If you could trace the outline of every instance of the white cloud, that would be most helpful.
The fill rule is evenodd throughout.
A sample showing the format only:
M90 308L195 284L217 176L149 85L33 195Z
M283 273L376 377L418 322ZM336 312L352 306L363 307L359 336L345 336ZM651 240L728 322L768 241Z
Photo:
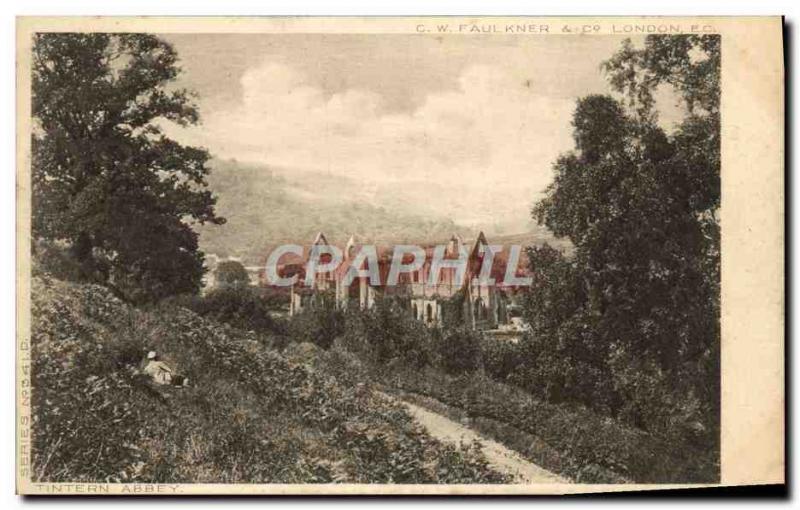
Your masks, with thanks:
M430 94L422 105L410 113L385 113L380 94L366 90L350 90L327 97L321 88L308 84L302 75L283 63L265 62L241 76L242 102L227 110L203 111L204 124L190 134L191 142L207 146L215 156L340 175L364 184L352 196L363 196L365 191L394 189L413 206L440 212L462 223L495 222L499 220L527 221L531 201L551 180L550 167L557 154L572 147L569 122L575 102L540 95L529 80L523 80L498 65L475 65L464 69L459 78L459 89ZM433 184L427 190L417 185L421 181Z

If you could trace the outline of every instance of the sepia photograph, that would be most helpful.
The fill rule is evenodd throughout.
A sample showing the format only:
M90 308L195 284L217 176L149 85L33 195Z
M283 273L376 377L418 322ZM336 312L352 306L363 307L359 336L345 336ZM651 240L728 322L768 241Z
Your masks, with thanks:
M297 29L240 29L233 23L192 31L190 23L94 27L74 20L38 30L35 18L18 31L20 114L18 188L18 313L26 319L18 334L18 474L34 494L181 494L187 486L230 485L251 493L303 493L306 486L320 493L426 493L427 486L476 495L515 486L518 493L591 484L618 490L645 484L718 485L722 480L723 315L723 278L724 237L746 203L723 205L724 143L722 99L726 33L709 20L634 20L400 18L404 30L304 30L303 20L271 20ZM758 204L782 204L782 196L756 195ZM782 325L771 352L782 353ZM764 167L766 175L781 177L782 168ZM386 21L359 18L368 28ZM769 425L782 436L783 420Z

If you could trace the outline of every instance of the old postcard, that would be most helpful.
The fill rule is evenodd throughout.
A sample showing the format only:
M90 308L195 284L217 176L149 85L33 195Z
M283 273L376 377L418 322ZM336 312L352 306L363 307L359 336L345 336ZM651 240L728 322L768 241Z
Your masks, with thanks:
M18 18L17 355L17 491L23 494L538 494L784 483L783 45L781 18L431 18L71 18Z

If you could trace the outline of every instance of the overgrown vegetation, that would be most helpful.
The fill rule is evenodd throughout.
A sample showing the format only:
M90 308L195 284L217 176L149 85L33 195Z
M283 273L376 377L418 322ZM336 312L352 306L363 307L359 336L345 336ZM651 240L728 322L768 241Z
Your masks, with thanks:
M676 417L671 429L644 430L626 419L568 399L557 402L550 398L547 388L538 388L529 382L531 350L536 348L534 338L526 335L518 344L484 336L466 328L429 328L414 320L403 306L393 299L379 299L370 310L349 310L336 325L336 330L325 333L321 337L337 337L328 350L289 349L293 354L325 372L357 381L379 382L387 391L406 393L412 398L427 397L461 412L482 426L481 431L515 449L535 463L577 481L587 483L610 483L629 482L650 483L711 482L718 479L719 459L716 451L709 449L702 431L682 427L681 417ZM333 312L323 307L307 309L301 318L305 324L316 314L326 316ZM519 437L528 437L538 447L530 448L519 443ZM304 335L294 341L308 341ZM656 400L653 407L666 404Z
M344 333L344 314L332 306L328 306L323 303L331 303L330 299L320 300L320 305L296 315L289 324L289 334L298 342L307 342L326 349L331 346L335 338Z
M274 314L283 303L277 303L274 296L254 287L241 285L225 285L213 289L204 295L181 295L162 301L166 303L186 307L204 318L227 324L239 329L256 333L263 337L278 336L285 334L287 325L284 320Z
M507 480L489 468L475 444L459 448L441 444L426 435L400 406L349 378L340 380L293 363L265 348L255 335L204 319L184 308L167 305L144 311L126 306L101 286L71 284L42 275L33 278L32 298L33 471L35 481L328 483L333 482L382 483L493 483ZM172 366L191 380L189 388L157 387L134 369L148 349L156 350Z

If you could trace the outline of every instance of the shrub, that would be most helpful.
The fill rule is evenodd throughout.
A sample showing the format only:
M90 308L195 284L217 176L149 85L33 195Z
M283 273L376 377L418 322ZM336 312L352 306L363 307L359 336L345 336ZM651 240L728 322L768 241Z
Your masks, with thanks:
M348 349L378 363L403 362L415 367L420 367L432 362L434 356L431 331L424 325L410 316L406 309L392 299L378 299L373 307L367 310L352 310L347 315L347 325L343 338L343 345Z
M86 268L78 262L66 244L46 241L39 239L34 242L33 247L34 260L33 269L35 274L48 274L60 279L75 282L93 280L91 271L87 272Z
M208 319L228 324L239 329L267 334L285 334L285 325L272 317L271 313L276 309L273 301L265 297L255 288L244 286L229 285L214 289L204 296L184 296L166 301L166 304L173 304L183 306Z
M493 379L500 382L506 382L511 374L515 372L524 361L522 348L519 343L514 343L500 339L488 338L483 338L480 344L482 364L487 375Z
M477 332L464 326L457 328L445 330L436 335L435 346L438 363L446 373L455 375L478 370L482 366L481 349L482 336Z
M344 332L344 313L329 304L319 304L307 308L290 319L288 326L288 333L292 340L299 343L308 342L327 350L336 338Z
M585 329L576 322L568 322L563 325L555 335L527 334L520 340L521 363L517 365L507 380L541 399L556 403L569 402L590 407L602 414L615 415L619 405L619 395L611 383L611 375L608 367L603 360L602 347L592 347L585 337Z
M249 286L250 282L250 278L247 271L242 263L234 260L226 260L219 263L214 272L217 284L221 287L232 286Z

